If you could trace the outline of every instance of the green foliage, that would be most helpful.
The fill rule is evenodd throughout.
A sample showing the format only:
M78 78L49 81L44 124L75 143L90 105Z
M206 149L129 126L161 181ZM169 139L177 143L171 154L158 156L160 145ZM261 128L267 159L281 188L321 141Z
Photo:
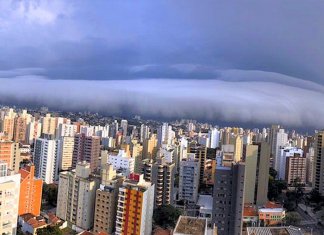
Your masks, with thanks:
M44 228L42 228L37 230L37 235L63 235L63 232L56 226L48 226Z
M277 171L272 168L270 168L269 172L269 176L268 195L268 199L272 201L277 201L279 197L284 189L287 189L287 184L285 181L279 180L276 179L277 173Z
M319 204L317 203L320 203L324 201L324 199L317 190L313 189L310 193L307 198L309 202L315 203Z
M276 179L277 173L277 172L274 168L270 167L269 171L269 175L274 179Z
M44 200L50 205L55 207L57 202L58 186L54 184L48 184L44 183L43 185L42 196L43 200Z
M298 225L300 223L301 219L298 213L296 212L289 212L286 214L285 221L286 225Z
M161 206L154 210L153 216L154 224L157 226L159 226L165 229L170 228L174 228L178 219L181 214L181 211L178 209L170 205L164 205L166 206Z

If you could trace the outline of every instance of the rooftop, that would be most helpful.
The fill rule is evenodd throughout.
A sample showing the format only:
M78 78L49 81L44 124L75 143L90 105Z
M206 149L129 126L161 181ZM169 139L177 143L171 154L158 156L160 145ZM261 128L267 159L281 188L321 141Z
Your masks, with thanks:
M250 235L301 235L303 234L300 228L291 226L287 226L289 227L247 227L247 234Z
M175 228L174 233L175 234L179 233L179 234L198 235L204 235L205 233L206 228L207 224L206 219L199 218L193 217L184 216L180 216L178 220L177 224Z

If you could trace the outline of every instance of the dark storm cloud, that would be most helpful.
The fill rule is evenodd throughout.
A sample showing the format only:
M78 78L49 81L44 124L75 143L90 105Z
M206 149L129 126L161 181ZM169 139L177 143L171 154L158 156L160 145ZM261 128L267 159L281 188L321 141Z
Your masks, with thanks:
M242 1L238 2L222 1L97 1L86 2L65 1L0 1L0 96L2 100L12 99L55 104L71 108L92 108L98 111L103 109L107 112L120 112L120 108L144 114L152 113L169 117L184 116L207 117L234 121L281 122L296 125L313 125L313 118L306 110L317 110L318 100L323 98L324 70L322 64L324 60L324 30L323 24L324 1ZM92 84L90 94L98 96L98 103L90 104L82 97L88 84ZM119 80L138 80L143 87L130 93L127 86L138 86L136 82ZM215 83L219 89L205 93L203 88ZM54 100L49 97L51 87L56 87L54 96L59 95ZM66 91L65 84L74 87L75 91L70 93ZM153 95L149 99L156 101L155 105L146 101L147 93ZM188 109L196 104L200 114ZM109 94L124 94L119 99ZM29 89L23 92L19 82ZM19 92L25 94L28 99L19 96ZM266 109L270 109L276 115L270 115ZM175 103L174 107L170 107L169 102ZM231 90L235 91L236 96L232 96ZM224 89L223 97L218 95ZM232 111L234 107L242 112ZM132 102L131 93L136 98Z

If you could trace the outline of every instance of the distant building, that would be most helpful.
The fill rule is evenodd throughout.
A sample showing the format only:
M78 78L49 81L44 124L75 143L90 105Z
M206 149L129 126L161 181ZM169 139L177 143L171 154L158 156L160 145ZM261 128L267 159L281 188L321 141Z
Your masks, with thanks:
M135 162L134 158L128 157L125 151L126 150L119 150L118 154L116 155L110 154L108 158L108 164L110 164L113 166L114 170L116 170L120 172L125 176L127 177L132 173L134 173L135 166Z

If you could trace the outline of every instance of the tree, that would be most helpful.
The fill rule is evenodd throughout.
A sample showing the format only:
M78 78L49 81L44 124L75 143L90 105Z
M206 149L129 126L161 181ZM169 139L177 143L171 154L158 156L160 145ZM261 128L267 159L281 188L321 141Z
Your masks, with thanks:
M301 219L298 213L296 212L289 212L286 214L285 221L286 225L298 225L300 223Z
M274 168L270 167L269 170L269 175L274 179L276 179L277 173L277 172Z
M153 217L154 224L161 227L165 229L170 228L174 228L178 219L181 214L181 211L171 205L163 205L154 210Z
M49 204L55 207L57 202L57 199L58 189L57 185L53 184L48 184L44 183L43 186L42 194L42 198Z
M321 200L324 200L324 198L322 198L320 194L317 190L313 189L309 194L309 197L308 198L310 202L315 203L319 203L323 201Z
M63 235L63 232L58 228L60 227L54 226L48 226L44 228L42 228L37 230L37 235Z

